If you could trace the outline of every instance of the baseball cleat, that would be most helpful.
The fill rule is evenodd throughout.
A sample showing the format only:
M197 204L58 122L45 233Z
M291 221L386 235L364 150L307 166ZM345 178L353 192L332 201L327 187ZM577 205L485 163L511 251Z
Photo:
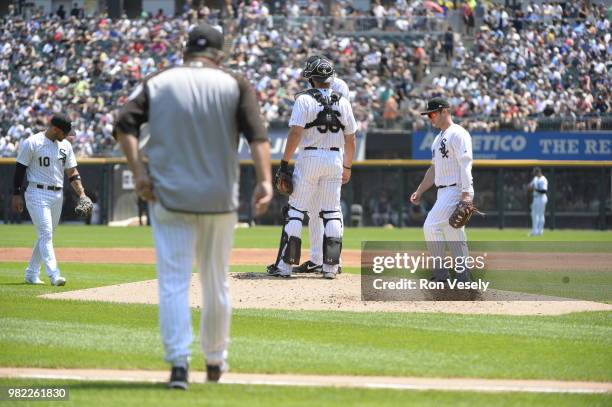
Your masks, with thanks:
M318 265L309 260L305 262L300 265L293 268L293 272L296 273L322 273L322 265Z
M54 286L64 286L66 283L66 279L63 277L59 276L55 278L52 278L51 280L51 284Z
M282 271L274 264L271 264L267 266L266 270L268 275L275 276L280 275L278 274Z
M188 367L177 366L173 366L171 372L171 376L167 387L171 389L177 389L186 390L188 386Z
M35 285L44 285L45 283L38 277L25 277L24 281L26 284Z
M267 267L267 273L268 275L273 276L287 278L291 277L291 271L285 271L281 269L273 264L272 264L268 266Z
M207 374L207 382L217 382L221 379L222 374L228 370L226 364L218 365L211 365L207 364L206 366Z
M335 279L336 277L336 273L332 272L327 272L323 273L323 278L326 279Z

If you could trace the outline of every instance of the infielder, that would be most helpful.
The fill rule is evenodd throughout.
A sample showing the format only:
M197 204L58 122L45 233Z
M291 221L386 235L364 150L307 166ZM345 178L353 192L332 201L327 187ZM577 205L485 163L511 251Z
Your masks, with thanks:
M227 274L237 215L240 170L237 150L241 133L248 139L255 167L257 182L253 195L253 204L256 216L265 212L272 197L269 144L254 91L246 79L221 67L223 35L208 24L202 24L190 30L184 54L184 64L157 72L146 78L133 93L119 115L114 133L121 145L134 176L136 190L141 198L151 202L150 212L156 251L160 304L159 308L160 328L165 351L165 360L172 365L168 387L182 389L188 388L188 365L191 354L192 330L189 291L194 259L200 273L203 297L200 330L208 381L218 381L227 367L231 311ZM150 136L144 152L149 157L147 169L138 148L139 128L148 122Z
M331 84L334 78L333 64L327 58L316 56L307 61L301 76L310 80L314 87L297 95L289 123L290 129L286 146L277 178L287 179L292 186L288 206L283 209L284 223L278 255L274 265L268 267L269 274L290 278L293 264L299 264L301 245L301 230L306 216L310 212L309 218L320 217L323 225L322 254L321 258L323 275L325 279L334 279L338 271L342 243L343 227L340 199L341 185L349 181L355 148L355 133L357 126L349 101L331 89ZM300 151L293 175L289 172L288 163L299 145Z
M322 273L323 255L323 239L324 231L323 220L318 216L309 216L308 226L309 228L310 252L310 259L297 267L292 268L294 273ZM339 94L350 102L350 94L348 86L344 80L334 76L330 86L331 90ZM321 55L313 55L306 61L306 65L315 61L319 58L325 58ZM315 214L320 209L316 208L308 208L309 214ZM313 80L308 78L310 86L314 88ZM338 268L338 273L341 273L341 264Z
M464 227L454 229L449 223L449 219L460 201L472 202L474 192L472 175L471 171L473 162L471 137L467 130L452 121L449 102L440 98L434 98L427 103L427 109L421 115L427 115L432 125L441 130L434 140L432 147L432 164L417 189L411 196L410 200L414 204L419 204L423 193L435 185L437 189L437 197L434 205L428 214L423 227L425 239L431 256L438 257L445 257L447 242L453 258L468 256L467 239ZM441 268L434 270L433 281L445 281L450 277L448 270ZM457 280L464 281L470 281L469 272L456 273Z
M76 210L79 215L87 215L92 209L91 201L85 194L77 167L77 163L70 142L65 139L71 131L71 121L66 115L57 114L52 117L46 131L36 133L20 143L13 183L12 209L19 214L23 211L24 201L21 194L24 177L27 174L28 186L25 192L26 205L31 218L37 230L37 237L31 259L25 271L25 284L45 284L39 277L41 263L44 264L46 273L52 285L61 286L66 285L66 279L61 276L53 248L53 233L59 222L63 203L64 172L67 173L71 185L80 198Z
M534 177L528 185L528 190L533 193L533 199L531 205L531 209L532 229L528 236L539 236L543 235L544 230L546 205L548 200L547 197L548 182L546 178L539 167L536 167L533 171Z

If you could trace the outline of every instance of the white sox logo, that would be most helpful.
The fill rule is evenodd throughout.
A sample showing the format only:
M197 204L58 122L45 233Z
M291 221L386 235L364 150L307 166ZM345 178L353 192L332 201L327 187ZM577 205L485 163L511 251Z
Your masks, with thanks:
M444 158L448 158L448 151L445 144L446 140L444 137L441 141L439 150L442 154L443 159Z
M61 149L59 150L60 154L60 158L59 158L62 162L64 167L66 163L67 155L64 149Z

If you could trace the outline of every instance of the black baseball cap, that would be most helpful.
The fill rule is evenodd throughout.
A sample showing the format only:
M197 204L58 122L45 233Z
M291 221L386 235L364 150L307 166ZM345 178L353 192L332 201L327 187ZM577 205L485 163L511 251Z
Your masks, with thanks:
M63 133L67 135L71 132L72 128L72 126L70 118L66 115L59 113L55 113L51 119L50 124L60 129Z
M427 115L429 113L438 111L444 108L450 108L450 104L445 99L441 98L434 98L430 100L429 100L426 107L426 111L419 114L423 115Z
M194 27L189 31L188 38L185 50L186 53L201 53L213 49L222 50L224 41L222 33L209 24L203 23Z

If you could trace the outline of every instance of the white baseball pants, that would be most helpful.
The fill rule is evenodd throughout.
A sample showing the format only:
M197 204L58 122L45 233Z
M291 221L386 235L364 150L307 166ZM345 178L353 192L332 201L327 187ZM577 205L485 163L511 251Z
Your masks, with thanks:
M52 279L60 275L60 271L57 264L52 241L53 233L59 222L63 203L63 190L57 191L52 191L45 189L39 189L34 185L29 185L25 193L26 206L37 231L37 239L34 245L31 259L25 272L25 277L29 279L34 279L39 276L41 263L44 264L47 276Z
M446 248L445 242L448 243L449 248L453 257L468 256L467 243L467 237L465 233L465 227L456 229L449 225L449 219L454 210L461 199L462 191L456 186L449 186L449 187L438 189L436 201L434 205L428 214L423 227L425 238L431 256L445 256Z
M544 230L545 220L545 213L546 205L548 200L546 194L538 194L538 196L534 196L531 206L531 212L532 226L531 235L542 235Z
M342 181L342 173L343 157L340 152L327 150L306 150L301 152L296 163L293 175L294 190L289 199L289 205L303 211L308 211L312 220L319 222L326 235L330 237L343 237L343 222L334 219L342 219L340 200ZM291 220L285 227L286 235L301 237L302 223L296 220ZM320 230L316 232L321 239L319 257L310 260L318 264L323 264L322 239L323 231ZM324 215L329 220L323 228L323 220L316 220L321 210L331 212ZM339 265L323 265L323 272L337 272ZM292 266L281 260L278 266L281 270L290 271ZM290 209L289 216L300 217L301 213ZM311 242L315 237L311 235Z
M202 285L201 345L208 364L222 364L227 358L229 342L231 307L227 275L229 267L229 259L234 237L234 230L238 215L234 212L225 214L187 214L168 211L157 201L152 205L151 214L157 261L157 272L159 283L159 307L160 329L165 351L165 360L173 365L186 365L191 355L190 347L192 340L191 311L189 305L189 291L194 258L199 271Z

